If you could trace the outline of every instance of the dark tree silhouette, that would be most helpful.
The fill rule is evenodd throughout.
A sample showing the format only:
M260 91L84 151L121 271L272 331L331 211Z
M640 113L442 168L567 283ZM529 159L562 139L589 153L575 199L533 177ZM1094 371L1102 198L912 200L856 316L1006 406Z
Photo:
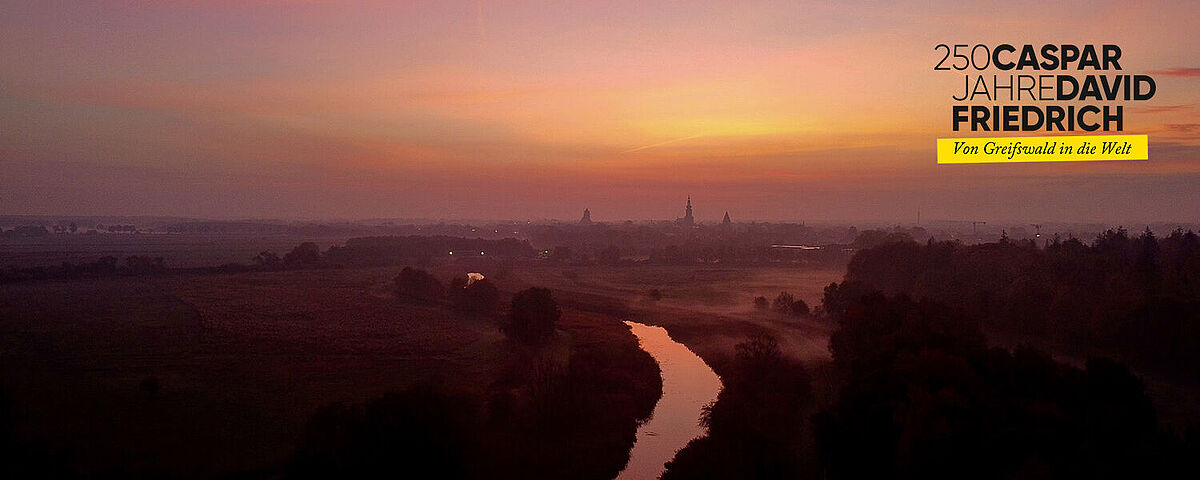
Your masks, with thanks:
M794 296L788 292L784 291L779 294L774 300L772 305L774 310L781 313L788 314L792 313L792 306L795 301Z
M486 279L474 281L468 285L466 281L460 277L456 277L451 283L450 292L451 300L457 309L474 314L489 314L495 312L499 304L499 291L492 282Z
M561 312L549 289L535 287L518 292L513 298L511 310L504 323L502 329L508 337L522 343L533 345L545 343L553 336L557 322L561 316Z
M1091 350L1112 351L1140 369L1147 368L1184 375L1200 383L1200 277L1200 240L1195 233L1178 229L1162 238L1147 229L1135 236L1121 227L1100 233L1090 245L1073 238L1054 238L1043 247L1023 240L971 245L954 242L929 242L924 244L908 241L880 244L856 253L847 267L846 281L826 288L825 310L832 315L843 313L846 304L861 296L863 289L878 289L890 294L905 293L914 298L928 298L966 312L985 327L1019 337L1042 338Z
M770 304L769 300L764 296L759 296L754 298L754 305L757 309L761 310L765 310L769 308Z
M804 448L812 395L811 378L802 364L783 356L774 337L759 335L737 345L735 357L729 370L723 377L724 386L715 403L705 408L701 422L708 428L708 436L693 440L668 464L663 480L714 478L727 479L788 479L812 477L816 472L816 463L810 449Z
M153 258L145 256L130 256L126 258L126 266L123 272L133 275L143 275L155 273L160 273L166 270L163 257L157 257Z
M849 305L831 341L834 361L847 380L835 401L816 417L817 441L826 478L1085 478L1162 477L1177 460L1178 441L1159 435L1152 406L1139 380L1122 365L1108 360L1090 360L1083 371L1056 363L1045 354L1028 348L1013 352L988 348L976 323L946 307L927 300L916 302L902 296L891 298L875 293Z
M283 261L288 266L311 266L320 263L321 258L319 249L315 243L311 242L304 242L297 246L290 252L284 256Z
M254 257L253 263L260 268L268 270L276 270L282 267L283 263L281 258L274 251L263 251Z
M792 302L789 312L793 315L802 316L808 316L810 313L810 309L806 302L801 299L797 299Z
M875 291L861 282L847 280L840 283L832 283L825 287L822 304L825 314L836 317L844 313L850 304L857 301L862 297Z
M395 287L395 293L398 299L412 303L435 303L441 300L444 294L443 286L436 278L423 270L414 269L410 267L405 267L394 279Z

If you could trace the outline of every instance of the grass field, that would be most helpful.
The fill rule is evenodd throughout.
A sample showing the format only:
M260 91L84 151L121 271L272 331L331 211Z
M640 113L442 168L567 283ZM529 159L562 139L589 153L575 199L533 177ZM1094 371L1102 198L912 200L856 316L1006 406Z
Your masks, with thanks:
M130 465L210 476L219 473L270 467L287 456L309 414L322 404L340 400L361 401L416 382L431 380L471 392L487 388L506 363L501 334L488 322L455 318L442 309L401 305L385 294L393 271L389 270L317 270L257 274L188 276L0 286L0 357L3 387L11 392L18 417L15 427L65 451L88 472ZM151 395L141 385L146 378L156 378L161 387Z
M309 415L320 406L335 401L361 402L415 383L430 381L482 396L505 375L513 353L491 319L463 318L444 308L399 304L389 293L397 267L200 275L174 275L82 281L57 281L0 285L0 385L13 396L16 430L67 454L73 463L90 472L133 468L146 471L189 472L196 477L275 468L290 455ZM663 326L718 370L735 345L753 333L773 333L794 355L809 359L827 358L827 326L753 309L752 297L788 290L811 303L819 301L820 290L842 272L777 269L673 267L532 267L508 269L496 280L506 294L528 286L551 286L564 309L563 329L602 364L637 345L622 319ZM434 270L443 279L463 273L461 266L445 265ZM655 287L665 296L654 302L645 293ZM152 392L142 384L152 377L160 387Z
M30 238L0 238L0 268L56 266L64 262L80 263L93 262L103 256L112 256L121 260L130 255L162 257L169 268L207 267L230 263L249 263L261 251L273 251L282 256L301 242L315 242L323 251L332 245L345 243L346 237L331 236L325 237L296 235L210 234L115 234L77 235L52 235Z
M839 268L809 269L801 267L735 267L715 268L708 266L568 267L547 266L524 269L513 272L514 282L543 282L554 287L562 301L577 308L611 313L624 319L665 327L676 340L684 343L720 372L720 363L733 352L733 347L750 335L762 333L776 336L785 352L805 362L818 363L829 359L828 338L833 326L807 317L792 317L753 308L753 297L764 296L771 300L782 291L787 291L813 306L819 305L824 287L832 282L839 281L845 272ZM660 300L653 300L648 292L656 288L663 294Z

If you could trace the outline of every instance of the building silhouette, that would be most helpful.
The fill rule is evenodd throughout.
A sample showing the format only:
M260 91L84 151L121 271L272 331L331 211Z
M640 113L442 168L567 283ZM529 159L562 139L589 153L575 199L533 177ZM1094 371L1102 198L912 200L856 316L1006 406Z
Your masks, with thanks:
M592 221L589 209L585 208L584 212L579 224L583 225L587 225L592 224Z
M695 225L693 214L693 208L690 199L688 195L685 209L685 213L684 217L676 219L677 224L690 227Z

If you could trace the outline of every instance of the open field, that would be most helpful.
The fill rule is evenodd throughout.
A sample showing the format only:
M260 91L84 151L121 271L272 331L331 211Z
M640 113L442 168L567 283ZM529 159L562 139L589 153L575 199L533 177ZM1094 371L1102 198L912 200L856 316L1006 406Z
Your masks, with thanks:
M336 401L358 402L425 380L484 397L511 365L512 352L492 320L461 318L445 308L401 305L389 293L397 267L200 275L174 275L82 281L48 281L0 286L0 385L13 396L18 429L64 452L87 471L121 468L192 472L196 477L277 467L291 453L309 415L319 406ZM621 348L636 348L636 342L621 321L627 319L664 326L718 370L735 345L754 332L772 333L796 356L812 360L827 358L828 326L753 309L751 298L789 290L812 304L819 301L821 288L841 275L841 271L801 271L786 268L614 267L532 267L512 267L497 280L505 294L533 285L551 285L565 312L561 327L595 355L615 357ZM434 270L444 280L466 267L449 263ZM645 293L655 287L665 296L654 302ZM152 392L141 384L152 378L160 386Z
M275 472L291 455L311 413L330 402L360 403L418 383L432 383L485 401L512 377L517 355L491 318L464 316L442 305L420 306L399 303L390 293L397 268L363 268L225 274L122 277L100 280L33 282L0 286L0 387L12 397L16 433L64 454L78 470L125 476L131 471L184 473L202 479L232 472ZM581 362L625 386L650 384L656 368L625 325L612 316L565 307L560 325L573 362ZM648 413L654 402L623 398L625 388L610 388L599 394L624 407L605 412L605 424L563 448L594 452L575 464L589 472L614 471L622 465L636 429L635 409Z
M281 256L302 242L314 242L323 250L332 245L344 243L346 237L321 237L294 235L210 234L99 234L95 235L49 235L42 237L0 239L0 268L53 266L66 262L92 262L103 256L112 256L119 259L134 255L164 258L165 264L171 268L207 267L230 263L249 263L261 251L274 251Z
M309 413L331 401L361 401L422 380L438 380L454 388L475 391L488 388L507 362L502 336L491 323L455 318L442 309L401 305L385 294L392 270L313 270L262 274L190 276L0 286L0 360L4 363L3 385L14 396L14 411L26 413L16 428L38 427L31 433L71 452L72 459L93 471L120 464L192 472L201 477L223 472L268 467L287 456ZM156 378L161 388L152 395L139 386L144 379Z
M833 326L807 317L793 317L753 308L753 297L764 296L771 300L782 291L788 291L811 306L819 305L824 287L841 279L844 272L841 268L762 267L662 266L614 267L565 267L547 266L524 269L513 273L515 281L553 285L561 301L576 308L609 312L629 320L665 327L677 341L683 342L721 373L720 363L733 352L733 346L754 334L763 333L775 336L786 353L808 363L818 363L829 359L828 338ZM663 294L661 299L653 301L648 292L656 288Z

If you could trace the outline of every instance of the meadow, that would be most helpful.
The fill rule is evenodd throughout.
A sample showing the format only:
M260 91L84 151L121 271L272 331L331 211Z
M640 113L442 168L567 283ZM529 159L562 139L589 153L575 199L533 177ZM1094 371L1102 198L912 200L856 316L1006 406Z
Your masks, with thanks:
M202 479L238 472L270 476L289 461L313 411L334 402L361 403L413 385L432 384L485 401L510 382L518 355L497 327L495 317L463 315L442 306L399 303L392 293L397 267L299 269L225 274L176 272L145 276L0 284L0 387L11 397L12 427L18 436L36 441L80 471L114 475L167 473ZM478 270L501 287L503 297L530 286L550 286L564 313L558 326L573 349L594 368L636 384L648 383L636 341L623 320L662 326L721 374L736 344L757 333L771 333L790 356L809 362L827 361L830 326L808 317L792 317L754 308L752 298L787 291L816 306L824 286L841 278L841 269L806 270L793 267L633 266L570 266L536 262L511 263L448 261L426 267L443 281ZM237 259L268 248L285 252L297 239L205 238L198 236L106 236L98 240L75 236L67 242L6 246L5 259L40 265L70 259L91 261L100 255L157 254L176 259L167 265L196 266ZM608 452L589 460L588 471L605 472L622 465L636 427L635 400L627 410L571 449Z
M12 393L14 411L23 413L14 426L67 452L88 472L139 464L149 470L189 471L199 477L271 467L286 458L308 415L319 406L334 401L360 401L421 381L439 382L453 388L478 392L497 380L508 356L501 333L490 323L456 317L436 308L400 304L386 294L393 270L316 270L270 273L54 282L3 286L0 292L0 349L4 365L3 386Z

